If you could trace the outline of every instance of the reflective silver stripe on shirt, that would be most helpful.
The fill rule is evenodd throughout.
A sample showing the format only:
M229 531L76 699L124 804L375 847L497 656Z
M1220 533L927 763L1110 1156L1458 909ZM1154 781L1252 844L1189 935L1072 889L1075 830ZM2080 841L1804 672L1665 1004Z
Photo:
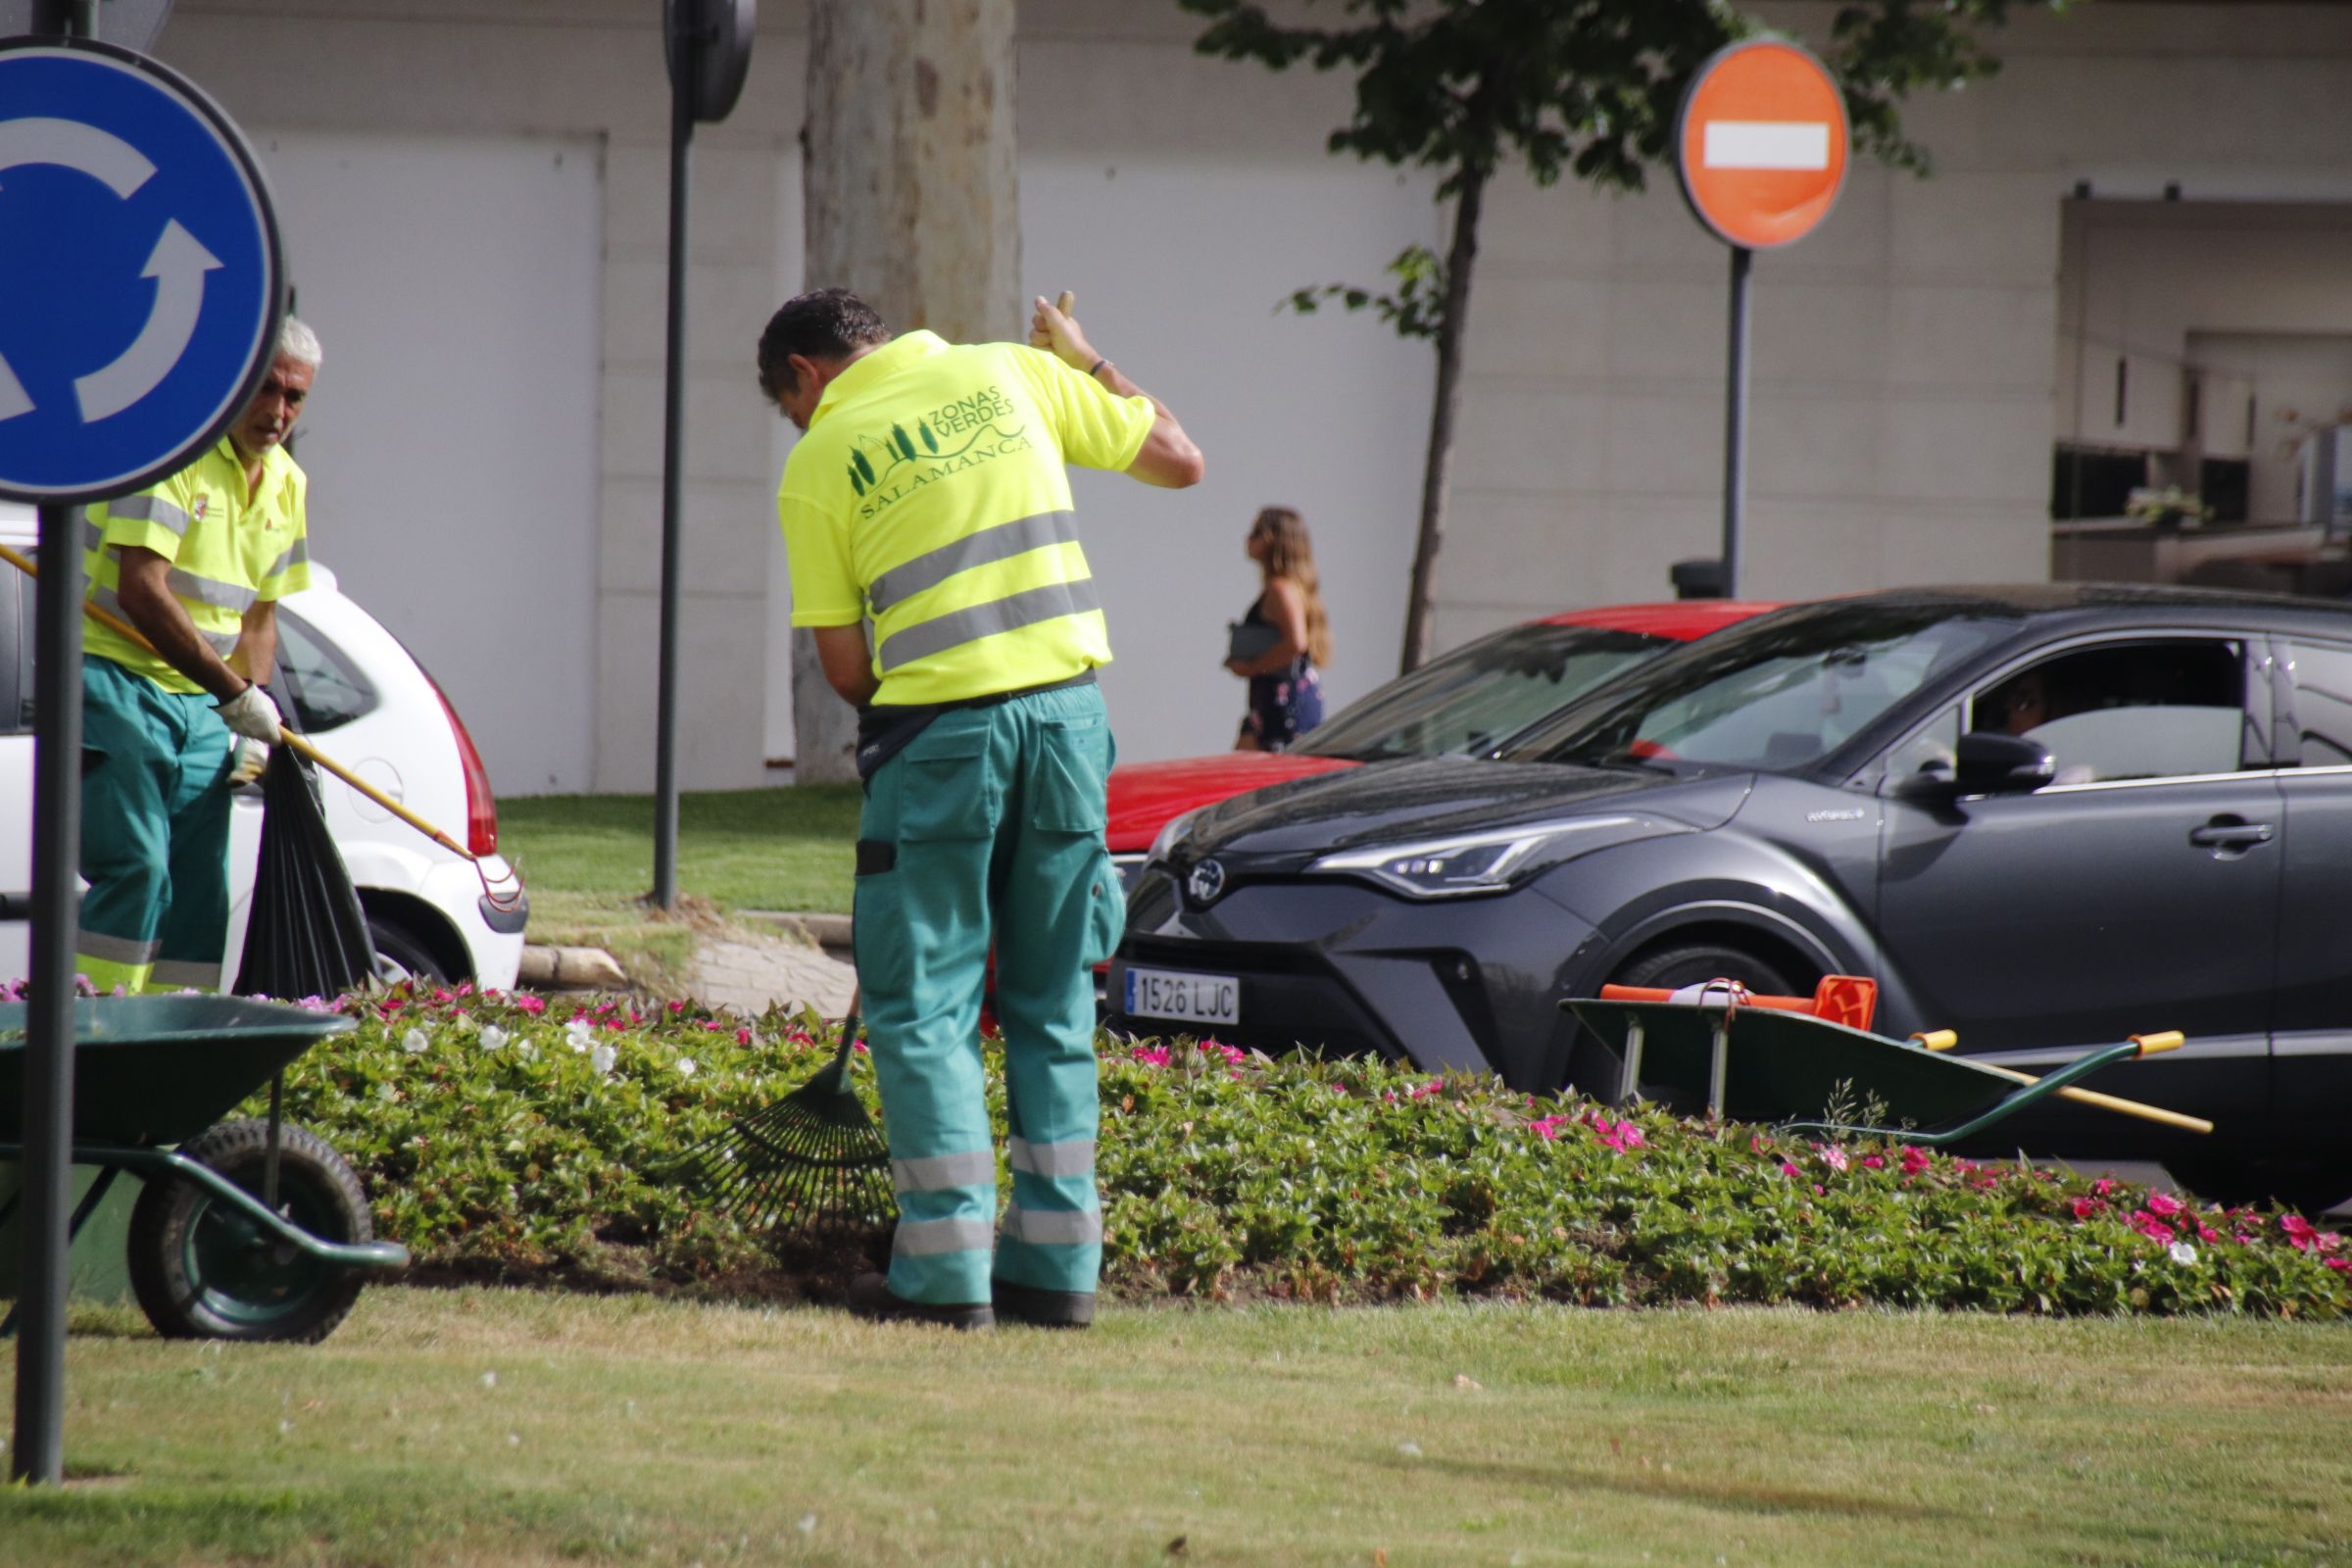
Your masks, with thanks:
M88 550L99 550L104 544L103 527L84 511L81 519L81 534L84 548Z
M872 614L879 617L909 598L974 566L1006 560L1031 551L1077 540L1078 534L1074 513L1054 511L991 526L910 560L877 577L868 589Z
M1033 1144L1017 1136L1008 1141L1007 1163L1012 1170L1052 1178L1090 1175L1095 1165L1096 1145L1094 1140L1073 1140L1049 1144Z
M950 1191L966 1186L994 1187L995 1159L991 1150L891 1160L894 1190L899 1194Z
M93 588L88 596L88 603L126 622L130 620L122 610L116 590L101 586ZM240 635L239 629L216 632L198 627L198 632L223 659L234 650Z
M171 988L216 991L220 988L222 966L217 962L207 963L182 960L159 960L154 964L148 980L150 989Z
M978 639L1069 615L1100 610L1100 601L1091 578L1068 583L1049 584L905 627L884 637L878 658L883 672Z
M1006 1238L1036 1245L1084 1245L1101 1243L1102 1237L1102 1217L1099 1210L1080 1211L1029 1209L1014 1205L1007 1208L1004 1222L1004 1233Z
M188 514L176 505L152 494L140 494L117 499L105 504L110 517L153 521L176 535L184 536L190 523Z
M984 1219L950 1219L915 1221L901 1219L897 1225L893 1247L894 1253L905 1256L918 1256L959 1251L985 1251L991 1249L994 1239L990 1225Z
M117 964L139 966L151 963L160 949L160 939L138 940L110 935L83 928L77 931L75 942L76 953Z
M279 575L295 564L308 563L307 536L296 541L263 573L265 580Z
M168 574L167 584L178 598L241 612L250 608L259 599L256 590L245 586L204 577L174 566Z

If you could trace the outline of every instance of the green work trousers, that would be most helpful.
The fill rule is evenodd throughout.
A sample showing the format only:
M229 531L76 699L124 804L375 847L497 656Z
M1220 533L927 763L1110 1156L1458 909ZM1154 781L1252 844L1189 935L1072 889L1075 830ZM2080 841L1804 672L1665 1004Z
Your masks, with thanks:
M1104 845L1105 786L1114 751L1100 689L1087 684L947 712L869 779L859 834L874 850L856 887L855 940L867 1034L879 1085L901 1214L888 1280L900 1298L936 1304L989 1301L992 1276L1040 1290L1094 1292L1100 1269L1102 1220L1094 1171L1099 1114L1092 966L1109 956L1124 927L1121 890ZM992 939L996 956L996 1012L1004 1040L1011 1199L999 1231L994 1149L979 1044L979 1014Z
M230 824L231 737L208 695L175 693L102 657L84 658L80 869L89 886L80 903L75 966L102 991L219 990L229 910L227 864Z

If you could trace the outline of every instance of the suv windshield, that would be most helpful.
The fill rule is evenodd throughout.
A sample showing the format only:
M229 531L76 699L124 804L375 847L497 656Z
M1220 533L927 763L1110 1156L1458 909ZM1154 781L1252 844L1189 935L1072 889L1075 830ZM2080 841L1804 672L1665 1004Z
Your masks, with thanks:
M1634 673L1616 688L1523 735L1504 755L1507 760L1613 764L1683 761L1785 771L1811 766L1951 666L2015 630L2018 619L2006 607L1941 597L1833 603L1790 610L1716 635Z
M1643 633L1577 625L1537 624L1514 627L1471 643L1386 686L1321 725L1291 750L1298 754L1362 761L1486 751L1606 680L1674 644L1667 639Z

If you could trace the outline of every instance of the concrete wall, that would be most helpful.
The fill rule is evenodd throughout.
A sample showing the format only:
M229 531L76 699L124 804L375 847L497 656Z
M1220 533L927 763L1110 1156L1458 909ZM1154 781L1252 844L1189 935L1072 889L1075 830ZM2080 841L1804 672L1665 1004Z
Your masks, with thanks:
M1938 161L1929 182L1864 164L1816 236L1756 263L1748 589L1787 596L1908 581L2044 576L2064 202L2082 179L2101 195L2322 204L2352 198L2339 154L2352 140L2352 12L2321 5L2107 3L2052 20L2020 7L1995 81L1914 104L1908 123ZM1027 266L1039 288L1076 286L1090 329L1202 437L1212 479L1182 499L1093 483L1080 491L1122 659L1107 681L1127 757L1174 756L1226 744L1240 692L1214 665L1220 628L1250 593L1240 529L1262 502L1298 504L1314 526L1341 652L1331 687L1344 700L1392 668L1426 417L1429 356L1363 318L1273 316L1272 302L1299 283L1373 280L1390 254L1440 232L1426 180L1326 157L1322 137L1347 115L1346 82L1198 60L1188 49L1197 19L1143 0L1023 0L1020 100ZM651 781L667 98L651 0L181 0L159 47L257 132L282 138L451 138L600 148L595 423L575 438L593 463L594 521L529 581L378 593L427 654L450 620L507 604L515 640L589 628L560 698L594 712L584 765L591 788L643 788ZM1540 611L1665 594L1668 563L1713 552L1719 518L1726 253L1686 215L1667 175L1640 198L1537 190L1514 174L1494 186L1473 317L1455 514L1439 577L1442 645ZM784 608L768 505L786 432L749 390L748 341L797 275L802 8L770 0L743 107L696 143L684 777L696 788L756 783L789 730L776 629ZM491 658L445 676L480 731L542 700ZM416 520L419 546L450 551L506 520L460 505L473 474L450 471L450 505ZM502 789L570 782L573 761L494 760ZM465 255L467 234L420 211L418 251ZM1819 37L1834 10L1812 3L1765 8L1770 19ZM419 467L412 429L381 431L385 463ZM445 415L463 387L415 387L410 404ZM321 455L336 406L330 382L316 417Z

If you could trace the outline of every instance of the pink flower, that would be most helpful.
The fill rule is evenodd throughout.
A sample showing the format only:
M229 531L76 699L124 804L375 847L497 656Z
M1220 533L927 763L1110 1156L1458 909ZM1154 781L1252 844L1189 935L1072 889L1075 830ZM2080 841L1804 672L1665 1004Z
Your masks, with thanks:
M1443 1079L1432 1079L1427 1083L1411 1091L1410 1098L1417 1101L1439 1094L1443 1089Z
M1878 1169L1885 1168L1886 1162L1883 1156L1876 1153L1864 1155L1860 1162L1862 1166L1869 1169Z
M1933 1164L1934 1156L1928 1152L1916 1146L1904 1146L1898 1151L1904 1173L1908 1175L1916 1175L1927 1169Z
M2148 1211L2158 1216L2169 1218L2184 1211L2185 1205L2168 1194L2152 1191L2148 1196L2145 1206Z
M1598 1142L1604 1147L1620 1152L1645 1147L1645 1140L1640 1129L1629 1120L1623 1120L1613 1123L1607 1118L1592 1112L1587 1119L1593 1128Z
M2135 1210L2128 1222L2131 1227L2141 1234L2168 1246L2178 1239L2173 1227L2145 1209Z
M1545 1141L1554 1141L1559 1135L1560 1128L1572 1119L1563 1115L1552 1115L1532 1120L1528 1123L1529 1129Z
M753 1031L747 1026L738 1029L735 1036L737 1043L742 1046L748 1046L752 1043Z
M2097 1196L2105 1197L2112 1193L2119 1184L2115 1180L2103 1177L2093 1181L2092 1190Z
M1152 1065L1164 1066L1169 1065L1171 1060L1169 1049L1165 1046L1138 1046L1131 1049L1130 1054L1133 1060Z
M1823 1162L1832 1169L1842 1173L1848 1169L1848 1158L1843 1150L1835 1146L1816 1144L1812 1147Z
M2079 1221L2087 1219L2105 1209L2107 1205L2098 1199L2087 1197L2077 1197L2071 1206L2073 1214Z
M534 1016L544 1013L547 1004L544 999L534 995L516 994L512 997L513 1004L517 1009Z
M1802 1171L1793 1160L1784 1159L1780 1168L1785 1177L1792 1179L1801 1177Z
M2352 1272L2352 1258L2335 1256L2328 1257L2323 1260L2327 1267L2341 1272Z
M2219 1233L2209 1226L2200 1221L2197 1225L2197 1233L2200 1240L2210 1244L2216 1242L2220 1239Z
M1970 1176L1970 1186L1977 1190L1991 1190L1999 1186L2002 1178L1999 1169L1988 1169Z
M2298 1214L2288 1213L2280 1216L2279 1224L2292 1245L2299 1250L2314 1250L2319 1245L2316 1231L2309 1220Z

